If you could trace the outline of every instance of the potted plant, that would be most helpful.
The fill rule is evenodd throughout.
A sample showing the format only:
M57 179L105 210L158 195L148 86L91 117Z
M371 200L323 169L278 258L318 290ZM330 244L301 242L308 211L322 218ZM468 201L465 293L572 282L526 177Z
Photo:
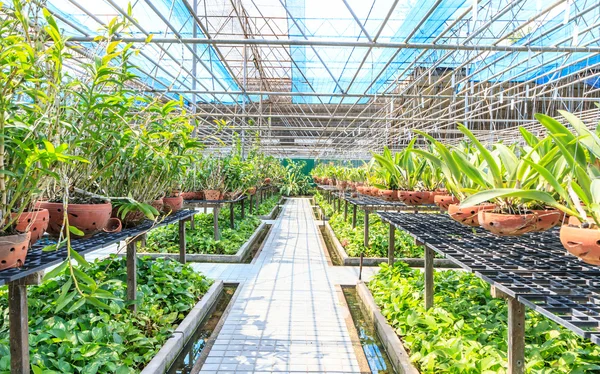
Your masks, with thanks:
M205 171L203 182L204 190L204 195L206 200L213 201L221 200L225 184L225 180L223 170L223 161L219 159L216 158L212 159L204 165Z
M48 183L57 177L53 170L56 165L62 162L76 162L78 158L67 155L67 144L53 145L47 138L46 129L47 123L55 120L59 112L54 108L54 101L59 95L56 85L60 75L61 57L52 53L62 50L60 34L53 34L59 42L58 46L47 47L43 42L47 36L42 29L40 33L30 23L30 19L23 15L22 3L16 2L13 10L1 9L6 14L0 21L0 85L2 89L0 95L0 234L0 270L24 265L29 245L40 238L48 224L48 210L35 209L35 203Z

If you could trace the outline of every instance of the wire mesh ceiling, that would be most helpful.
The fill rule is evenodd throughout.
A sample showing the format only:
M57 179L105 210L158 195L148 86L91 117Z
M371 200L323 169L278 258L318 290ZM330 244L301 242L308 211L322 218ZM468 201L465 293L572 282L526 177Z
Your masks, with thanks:
M218 135L225 142L238 132L247 144L255 139L245 133L258 133L262 149L279 156L352 159L369 157L369 150L377 151L383 147L402 148L411 140L413 129L425 130L435 137L453 143L462 137L455 124L462 122L485 141L516 138L518 125L540 132L532 115L539 111L554 116L561 109L577 112L590 126L600 118L595 102L600 101L600 0L562 0L551 2L534 0L131 0L132 16L128 16L129 1L125 0L47 0L45 4L74 42L93 51L96 35L115 16L127 16L134 26L130 33L121 37L142 49L136 61L142 81L139 89L152 94L183 98L198 115L197 129L200 136L215 133L214 119L225 119L229 126ZM209 143L209 147L219 148L219 143Z

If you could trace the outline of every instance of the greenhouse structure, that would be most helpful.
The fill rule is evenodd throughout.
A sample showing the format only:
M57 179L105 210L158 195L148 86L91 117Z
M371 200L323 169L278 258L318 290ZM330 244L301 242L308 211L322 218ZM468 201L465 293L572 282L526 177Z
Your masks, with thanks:
M0 373L233 374L362 373L569 374L600 373L600 0L125 0L0 0Z

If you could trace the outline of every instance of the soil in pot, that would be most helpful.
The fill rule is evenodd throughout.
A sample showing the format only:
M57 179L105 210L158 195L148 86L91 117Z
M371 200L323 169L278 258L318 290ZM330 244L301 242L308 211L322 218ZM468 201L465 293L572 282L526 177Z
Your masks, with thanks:
M456 197L451 195L436 195L434 198L434 203L438 206L443 210L447 211L450 204L459 204L460 200Z
M83 238L88 238L101 231L105 228L112 213L112 207L111 203L95 204L73 204L69 203L67 209L69 224L84 232ZM58 236L63 224L63 203L38 202L37 207L43 209L48 209L49 213L49 223L47 232L53 236ZM81 238L72 234L72 239Z
M597 228L582 228L577 226L567 225L562 225L560 232L560 241L568 252L576 256L586 263L594 265L600 265L600 230Z
M213 201L220 200L221 194L222 193L218 190L204 190L204 195L206 200Z
M16 233L16 234L0 236L0 271L3 270L16 267L24 266L29 246L30 238L30 232L24 233Z
M448 208L448 212L451 218L465 225L475 227L480 225L478 217L478 212L481 210L494 210L497 206L494 204L483 204L475 206L465 207L460 207L459 204L450 204Z
M535 230L538 216L533 213L517 214L497 213L490 211L480 210L478 213L478 221L482 228L495 234L501 236L519 236Z
M22 212L16 222L16 230L21 233L30 232L30 244L32 245L43 236L47 229L49 224L49 211L46 209L34 209L36 210ZM16 213L12 213L13 217L17 215Z
M163 210L165 213L176 212L182 209L183 207L183 197L181 196L178 196L174 197L167 197L163 198Z
M427 204L429 196L429 192L425 191L403 191L400 198L406 205L418 205Z

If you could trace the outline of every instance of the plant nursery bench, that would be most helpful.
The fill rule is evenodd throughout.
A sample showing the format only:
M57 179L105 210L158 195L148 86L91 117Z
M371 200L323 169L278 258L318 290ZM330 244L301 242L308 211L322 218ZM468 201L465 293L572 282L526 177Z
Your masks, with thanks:
M385 212L378 212L381 219L390 224L390 230L401 229L409 233L418 241L425 245L425 308L433 307L433 260L435 253L439 253L465 270L470 272L492 285L492 296L506 299L508 303L508 357L509 373L525 373L525 305L579 335L600 345L600 268L587 264L566 252L560 242L556 229L540 233L532 233L519 237L507 237L497 236L481 229L464 226L445 215L417 215Z
M13 268L0 271L0 286L7 284L8 286L10 333L11 372L18 373L28 373L30 369L29 358L29 339L27 293L27 286L40 284L45 270L62 262L67 258L67 248L64 246L55 251L43 252L45 245L39 240L28 252L25 264L22 268ZM88 239L73 240L71 246L73 250L82 255L92 252L123 241L127 240L127 300L135 300L137 296L137 266L136 243L144 241L147 232L157 227L179 222L180 254L185 262L185 222L194 215L194 211L182 210L174 214L167 216L157 222L147 221L133 228L124 229L118 233L99 233ZM129 306L134 310L138 307L134 303Z

